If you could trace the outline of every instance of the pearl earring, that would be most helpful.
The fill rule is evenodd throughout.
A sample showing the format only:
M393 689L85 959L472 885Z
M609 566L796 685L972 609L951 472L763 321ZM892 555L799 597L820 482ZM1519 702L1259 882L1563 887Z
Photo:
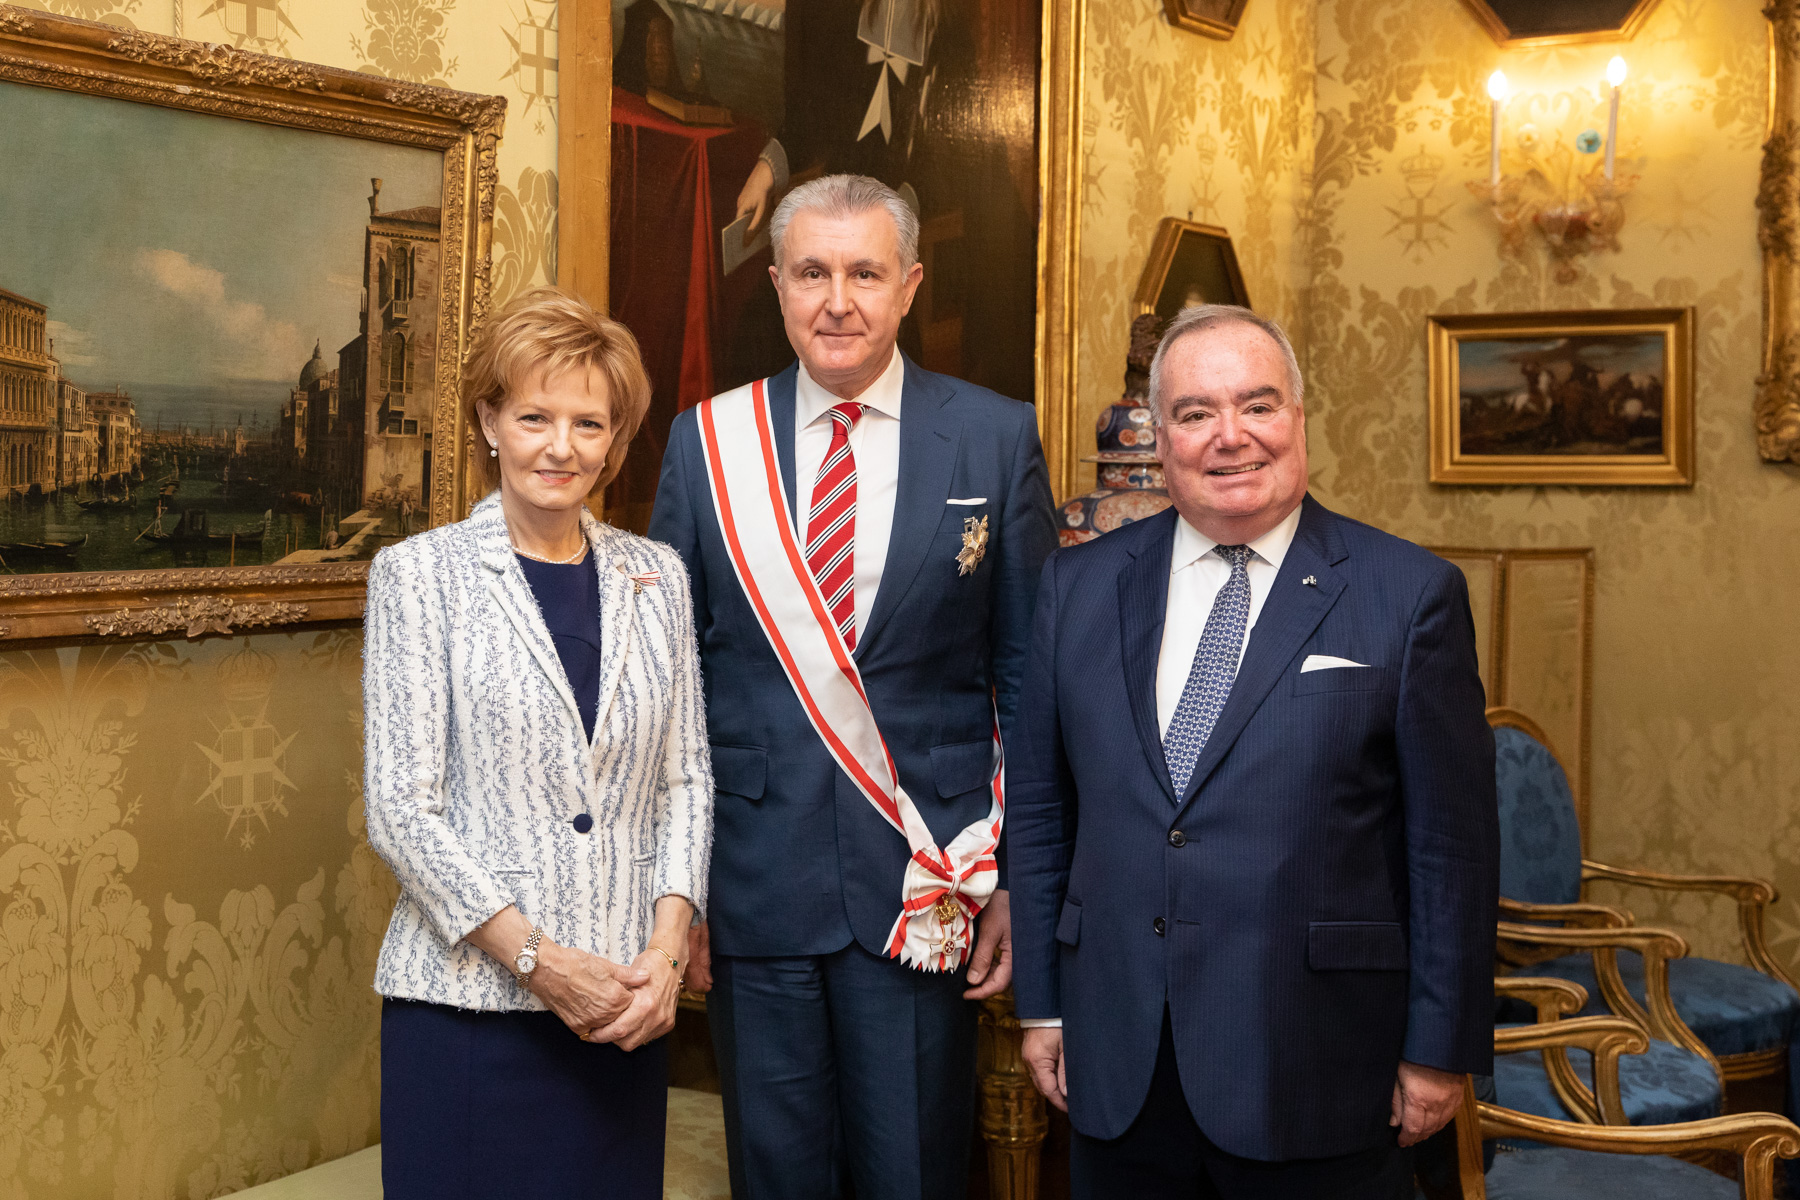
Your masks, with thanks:
M497 448L490 448L490 457L497 457Z

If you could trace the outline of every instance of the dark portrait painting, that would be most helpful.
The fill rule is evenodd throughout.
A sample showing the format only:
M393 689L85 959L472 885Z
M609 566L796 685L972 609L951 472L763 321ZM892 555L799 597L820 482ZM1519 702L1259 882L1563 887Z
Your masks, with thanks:
M641 530L647 522L668 429L676 414L710 396L777 372L793 361L769 273L768 216L786 190L827 173L871 174L897 190L920 216L924 279L900 334L901 348L921 365L1030 401L1034 386L1037 186L1036 120L1041 0L738 0L615 0L610 308L639 338L654 387L650 414L606 506L612 521Z
M1460 453L1464 455L1661 455L1664 451L1666 336L1658 331L1527 339L1462 340L1458 347Z
M1134 296L1138 313L1153 313L1166 322L1182 310L1204 304L1227 304L1252 307L1228 231L1172 217L1162 219Z

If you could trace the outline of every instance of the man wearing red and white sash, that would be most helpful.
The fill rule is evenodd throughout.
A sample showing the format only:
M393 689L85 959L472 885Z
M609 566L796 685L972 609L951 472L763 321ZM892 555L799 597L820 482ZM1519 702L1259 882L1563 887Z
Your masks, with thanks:
M835 1197L851 1184L859 1200L963 1196L973 1116L976 1002L1011 981L1001 748L1014 711L1040 568L1056 541L1045 466L1031 406L920 368L896 349L897 332L921 279L917 218L894 191L866 176L828 176L793 189L771 219L775 285L797 364L680 414L672 431L649 535L680 551L691 579L705 684L716 800L709 925L696 929L688 983L705 989L721 1074L735 1200Z

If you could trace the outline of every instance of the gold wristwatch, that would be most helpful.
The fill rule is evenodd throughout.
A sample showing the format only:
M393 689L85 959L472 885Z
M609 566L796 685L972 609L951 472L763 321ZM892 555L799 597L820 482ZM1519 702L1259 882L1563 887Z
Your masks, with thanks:
M514 963L515 978L520 988L528 990L531 977L538 964L537 948L543 933L541 927L533 927L524 946L515 958Z

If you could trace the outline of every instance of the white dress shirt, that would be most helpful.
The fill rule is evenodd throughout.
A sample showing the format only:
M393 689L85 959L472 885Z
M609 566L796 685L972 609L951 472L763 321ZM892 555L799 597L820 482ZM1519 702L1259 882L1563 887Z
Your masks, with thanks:
M1212 552L1217 543L1178 516L1175 530L1164 627L1156 679L1156 697L1159 733L1165 734L1184 690L1213 602L1230 577L1230 563ZM1245 564L1252 594L1244 637L1245 647L1297 530L1301 511L1298 505L1281 523L1248 544L1254 552ZM1021 1028L1062 1027L1061 1018L1021 1019Z
M1230 578L1230 563L1212 551L1219 543L1201 533L1184 519L1178 518L1175 532L1164 628L1158 662L1155 690L1159 733L1165 735L1188 679L1203 631L1217 595ZM1248 544L1253 552L1245 565L1252 596L1244 636L1245 647L1297 530L1301 511L1298 505L1281 523Z
M854 611L858 638L866 627L887 557L898 486L904 360L896 348L885 371L854 401L868 406L848 436L855 462L857 491L854 531ZM832 407L845 401L814 381L802 363L796 385L795 442L796 483L795 514L798 538L804 554L813 488L831 441L832 423L827 414Z

